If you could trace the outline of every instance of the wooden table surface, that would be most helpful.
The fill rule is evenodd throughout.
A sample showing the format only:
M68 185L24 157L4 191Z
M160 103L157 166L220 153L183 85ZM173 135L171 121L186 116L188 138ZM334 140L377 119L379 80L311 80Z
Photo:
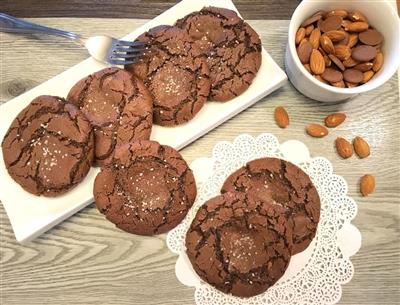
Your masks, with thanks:
M297 139L307 144L313 156L325 156L333 163L335 172L347 180L350 194L358 203L359 211L354 223L361 231L363 238L362 248L352 259L355 269L355 275L351 282L343 287L343 296L340 304L363 304L390 305L399 304L400 258L399 227L400 187L400 119L398 79L395 75L390 81L377 90L360 96L346 103L331 105L314 102L301 95L288 83L282 88L204 136L181 151L188 163L198 157L209 156L214 145L221 140L232 140L241 133L256 135L263 132L273 132L280 140ZM0 205L0 235L1 239L0 258L0 304L14 305L37 304L79 304L86 305L127 304L166 305L193 304L193 289L184 286L177 281L174 272L176 257L165 246L165 235L154 237L141 237L125 233L117 229L110 223L91 205L32 242L22 245L16 242L6 213ZM1 34L0 52L1 56L0 101L5 102L59 73L86 58L86 51L61 39L48 39L36 40L26 37ZM99 32L121 37L147 21L130 19L106 19L47 18L33 20L43 24L72 30L84 34ZM248 20L262 38L263 44L279 65L283 68L283 52L287 36L288 20ZM338 135L350 139L359 134L371 144L372 155L363 161L354 156L348 160L341 160L335 152L333 142ZM347 121L324 139L315 139L305 135L304 126L309 123L321 122L326 115L335 111L344 111L348 117ZM361 197L358 190L359 177L367 173L375 174L377 181L377 188L374 194L366 198ZM291 126L285 130L279 129L274 123L273 110L277 105L284 105L291 116Z

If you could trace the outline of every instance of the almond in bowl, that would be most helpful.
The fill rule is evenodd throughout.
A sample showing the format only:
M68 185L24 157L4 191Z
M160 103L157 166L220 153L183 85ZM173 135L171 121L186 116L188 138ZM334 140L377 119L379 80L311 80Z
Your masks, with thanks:
M296 89L309 98L324 102L333 102L344 101L357 95L374 89L382 85L392 77L397 71L400 61L400 30L399 19L396 11L388 1L344 1L340 0L318 1L304 0L299 4L291 18L285 57L285 68L289 79Z
M309 65L310 71L307 69L313 76L320 75L326 84L330 84L331 86L352 88L364 84L372 79L374 75L382 68L384 60L384 56L381 50L384 40L383 35L371 26L367 18L361 12L357 11L349 12L344 9L336 9L327 11L320 11L305 19L297 31L296 36L297 53L303 65ZM314 29L307 35L306 28L312 26Z

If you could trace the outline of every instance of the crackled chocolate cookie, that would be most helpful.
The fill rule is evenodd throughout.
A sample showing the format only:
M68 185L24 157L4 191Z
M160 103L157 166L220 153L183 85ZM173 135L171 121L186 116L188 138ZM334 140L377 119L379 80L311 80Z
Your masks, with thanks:
M152 100L151 96L143 82L129 72L115 67L104 69L86 77L73 86L68 95L67 100L76 105L87 117L94 127L95 139L95 165L103 165L111 160L113 154L116 146L122 145L138 139L149 139L151 133L152 123Z
M280 205L274 204L272 199L266 199L262 200L250 194L235 192L229 192L209 200L200 207L186 235L186 242L187 254L197 274L205 281L222 291L241 297L250 297L264 292L277 281L285 272L290 260L292 243L292 225L286 214L286 209Z
M10 176L27 191L33 194L53 197L63 194L78 184L87 174L92 164L94 152L94 140L92 128L89 121L85 117L75 106L58 97L52 96L38 96L26 108L19 113L12 123L2 142L2 149L4 161Z
M223 186L221 192L223 193L233 191L249 192L263 198L267 198L271 197L278 203L286 207L294 224L293 233L293 255L302 252L310 244L315 235L320 216L320 199L316 189L308 175L299 168L291 163L277 158L263 158L251 161L228 177Z
M241 94L250 86L260 67L261 63L261 42L257 33L233 11L228 9L213 7L204 7L202 10L192 13L177 21L176 26L185 30L192 38L196 40L196 44L200 47L207 57L207 62L210 69L211 85L210 98L217 101L227 101Z
M153 141L140 140L117 148L112 163L102 169L95 179L94 188L94 196L97 208L112 222L119 228L131 233L143 235L151 235L163 233L173 228L181 222L194 202L196 195L196 186L193 174L185 161L179 153L171 147L162 145Z
M128 70L131 71L141 78L149 89L153 97L154 102L153 117L156 124L167 126L178 125L186 122L190 120L199 112L207 98L210 89L209 70L204 56L199 48L193 44L193 41L186 32L176 27L164 25L156 27L141 35L137 40L147 44L147 50L138 63L124 67Z

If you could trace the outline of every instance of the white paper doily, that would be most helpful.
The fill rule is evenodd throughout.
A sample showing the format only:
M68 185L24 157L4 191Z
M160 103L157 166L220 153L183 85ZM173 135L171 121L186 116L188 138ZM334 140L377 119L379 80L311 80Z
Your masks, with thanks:
M331 163L326 159L322 157L311 158L307 147L301 142L292 140L279 144L277 138L271 134L265 133L255 138L245 134L237 137L233 142L220 142L215 145L211 158L204 158L196 159L191 165L198 187L198 196L191 210L183 222L167 235L167 244L170 250L179 255L175 269L177 278L185 285L195 287L195 302L199 305L288 305L335 304L341 299L341 285L350 281L354 272L350 257L358 251L361 245L361 235L358 229L350 223L357 213L357 206L354 200L347 196L347 183L342 177L334 174ZM192 268L185 252L184 239L191 222L198 209L206 200L219 194L222 185L227 176L250 160L266 156L282 158L299 166L310 176L318 191L321 201L321 214L316 237L306 250L292 257L288 268L283 277L272 287L264 293L254 297L243 299L222 293L200 279Z

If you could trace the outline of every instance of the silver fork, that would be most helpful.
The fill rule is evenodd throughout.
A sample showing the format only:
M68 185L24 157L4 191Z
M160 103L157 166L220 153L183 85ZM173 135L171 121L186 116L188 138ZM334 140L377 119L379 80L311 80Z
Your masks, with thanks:
M28 22L0 12L0 32L25 33L35 33L53 35L71 39L78 44L86 47L90 55L97 60L115 65L126 65L135 63L143 52L145 45L140 42L133 42L120 40L107 36L95 36L86 38L75 33L48 27Z

